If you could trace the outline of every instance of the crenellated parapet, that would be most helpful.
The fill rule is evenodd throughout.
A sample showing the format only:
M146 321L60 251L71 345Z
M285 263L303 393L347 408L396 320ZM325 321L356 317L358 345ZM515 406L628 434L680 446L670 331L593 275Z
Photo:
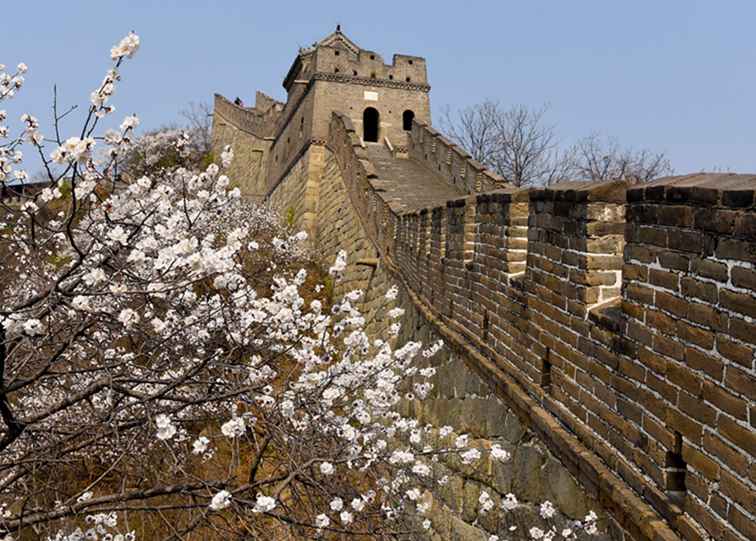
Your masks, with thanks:
M416 211L402 212L383 199L357 134L346 116L332 115L328 145L339 163L348 195L385 266L406 286L410 298L454 351L460 352L546 443L590 495L603 504L627 539L728 539L744 541L756 538L754 499L756 484L756 372L753 360L756 349L756 176L730 175L675 177L631 189L624 182L560 184L546 188L484 192ZM416 123L430 139L410 150L415 154L439 139Z
M475 160L463 149L449 140L427 123L419 121L414 121L408 139L408 151L409 157L422 163L444 178L450 184L457 187L470 194L490 191L508 186L507 181Z
M245 107L235 104L219 94L214 95L214 113L220 116L235 127L255 136L261 138L269 137L273 135L283 105L263 94L258 92L258 101L263 95L263 105L267 107Z

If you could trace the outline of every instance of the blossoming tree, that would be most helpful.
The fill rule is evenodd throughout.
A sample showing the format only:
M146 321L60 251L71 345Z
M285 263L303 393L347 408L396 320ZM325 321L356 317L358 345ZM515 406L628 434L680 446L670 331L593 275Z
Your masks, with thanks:
M247 205L224 172L234 156L227 148L216 163L199 170L160 161L167 151L181 156L191 149L190 136L135 139L138 118L128 115L117 129L100 134L101 119L115 112L111 102L124 62L139 48L139 38L132 32L111 50L113 65L95 91L76 136L63 137L56 106L52 137L43 136L37 119L25 113L19 133L12 134L0 110L0 182L28 179L21 150L24 143L36 152L48 181L45 188L16 206L3 205L0 226L3 283L0 300L0 540L28 535L59 540L158 538L183 539L198 531L203 538L309 538L345 535L414 537L430 525L422 495L434 482L434 460L451 452L468 464L480 459L481 451L468 447L466 437L429 438L430 430L395 413L408 376L431 378L434 368L415 368L416 357L431 358L442 345L394 344L402 311L392 306L396 288L386 296L386 314L397 322L383 338L369 338L364 330L366 322L356 307L361 291L337 300L328 299L301 247L304 234L288 232L268 209ZM0 67L0 101L11 99L22 86L25 64L10 72ZM543 528L531 536L572 538L595 524L595 515L569 529ZM346 254L341 253L329 271L335 280L346 267ZM507 460L507 453L496 446L489 451L495 460ZM430 385L415 384L415 396L423 398ZM124 176L135 155L148 157ZM541 516L549 520L554 512L547 506ZM513 495L501 505L518 505Z

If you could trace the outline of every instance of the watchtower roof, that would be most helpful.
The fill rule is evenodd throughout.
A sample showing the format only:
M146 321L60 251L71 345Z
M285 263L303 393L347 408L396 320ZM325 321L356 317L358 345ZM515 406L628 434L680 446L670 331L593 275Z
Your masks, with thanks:
M283 86L288 90L294 78L300 71L302 64L302 59L311 56L319 47L337 47L341 46L356 55L362 50L358 45L341 31L340 25L337 25L336 30L332 32L322 39L308 47L301 47L286 76L283 82Z
M391 64L386 63L378 52L362 48L354 41L342 32L339 24L335 30L310 46L300 48L283 82L283 87L289 92L295 81L308 82L313 76L326 74L331 75L338 74L341 80L347 77L358 77L396 82L413 83L413 89L427 91L427 76L424 58L412 55L394 54Z

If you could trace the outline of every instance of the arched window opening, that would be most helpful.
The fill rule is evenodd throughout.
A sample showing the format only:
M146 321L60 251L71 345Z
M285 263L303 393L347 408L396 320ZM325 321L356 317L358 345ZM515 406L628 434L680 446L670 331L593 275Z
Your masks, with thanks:
M402 117L402 123L404 131L411 131L412 127L412 123L415 115L412 110L404 110Z
M364 110L363 117L363 140L366 142L378 142L379 134L379 113L374 107L369 107Z

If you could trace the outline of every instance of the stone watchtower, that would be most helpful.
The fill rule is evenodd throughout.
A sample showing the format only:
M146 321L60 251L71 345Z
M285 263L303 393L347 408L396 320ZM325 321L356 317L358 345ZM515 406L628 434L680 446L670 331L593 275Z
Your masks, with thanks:
M350 118L365 142L387 143L401 151L407 147L407 132L411 130L413 118L430 124L429 87L425 60L421 57L395 54L390 65L377 53L360 47L343 33L338 25L335 31L310 47L300 49L283 81L287 96L285 104L258 92L255 107L246 107L237 100L235 104L219 95L215 96L213 135L215 148L225 144L232 144L237 158L232 175L241 186L244 194L253 199L262 199L273 190L283 177L299 167L313 175L323 154L312 147L324 146L332 113L341 112Z

